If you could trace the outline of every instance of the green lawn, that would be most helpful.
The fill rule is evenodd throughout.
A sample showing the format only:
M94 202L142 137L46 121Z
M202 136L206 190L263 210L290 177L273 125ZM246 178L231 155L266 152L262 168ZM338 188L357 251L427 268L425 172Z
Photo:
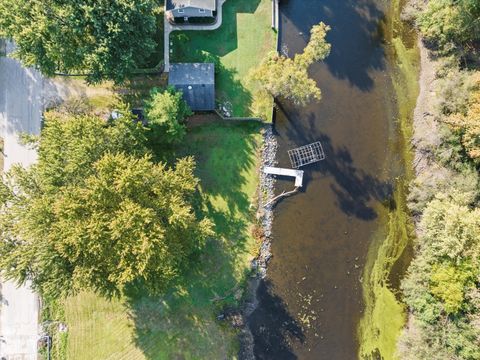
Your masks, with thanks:
M250 70L259 64L268 52L276 50L276 34L271 28L271 0L227 0L223 7L223 19L222 26L214 31L195 31L173 32L170 37L172 44L171 62L202 62L215 60L217 64L216 84L217 100L222 103L230 103L233 110L232 116L248 117L253 115L252 104L252 98L256 89L255 85L248 82L246 78ZM270 114L264 114L269 120Z
M193 154L197 160L197 174L201 180L201 210L214 221L217 237L209 241L205 250L195 258L186 275L175 284L166 296L153 298L137 295L119 300L106 300L90 293L82 293L64 302L64 318L69 327L66 358L70 360L89 359L220 359L235 358L238 347L235 331L215 318L222 307L235 304L241 296L251 260L258 246L252 235L253 206L258 182L257 171L257 153L261 140L259 124L253 123L234 123L216 122L192 127L183 145L177 152L184 155Z

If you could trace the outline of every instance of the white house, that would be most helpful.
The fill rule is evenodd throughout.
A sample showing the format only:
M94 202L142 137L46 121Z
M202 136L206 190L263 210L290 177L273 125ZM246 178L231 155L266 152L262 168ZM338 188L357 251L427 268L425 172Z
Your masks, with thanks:
M205 17L214 17L214 13L216 10L216 0L167 0L166 5L167 16L175 18Z

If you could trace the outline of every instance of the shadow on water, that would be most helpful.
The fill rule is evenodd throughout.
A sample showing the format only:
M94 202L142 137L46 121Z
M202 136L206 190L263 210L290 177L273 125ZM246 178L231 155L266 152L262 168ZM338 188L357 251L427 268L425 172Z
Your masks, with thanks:
M272 284L267 280L262 280L257 291L257 296L267 300L268 306L256 309L253 313L250 325L255 340L254 351L257 359L295 359L297 358L293 352L290 345L293 340L302 343L305 341L305 336L300 325L288 311L282 299L273 293L272 288Z
M320 140L327 156L324 161L305 167L304 186L299 194L285 200L277 207L274 222L271 260L268 271L269 291L258 291L259 308L248 319L255 337L255 356L267 359L357 359L359 346L357 335L357 327L363 311L362 274L372 235L383 227L383 217L377 213L381 203L387 206L396 206L390 200L394 184L390 182L391 166L388 162L393 125L391 81L381 25L385 20L385 10L388 2L381 0L283 0L281 4L280 38L281 48L290 56L303 51L312 26L322 21L331 26L326 40L333 45L331 53L324 63L311 65L310 74L322 90L322 101L299 108L286 101L281 101L276 113L275 133L278 143L277 159L279 166L290 167L287 150ZM298 321L305 320L303 311L318 314L314 323L304 327L303 337L288 336L274 320L277 311L282 315L285 311ZM280 345L274 353L266 339L278 337ZM277 192L291 184L280 180L277 184ZM305 305L305 294L320 297ZM276 307L275 303L285 304L286 309Z
M393 192L393 187L391 183L382 181L360 169L354 165L352 156L347 146L335 146L330 136L321 132L316 128L315 117L312 113L303 117L302 121L305 126L289 126L287 132L288 139L301 139L306 143L311 143L316 141L320 141L326 155L326 159L317 165L309 165L311 169L315 166L323 176L332 176L334 181L331 185L332 191L336 194L337 204L344 213L349 216L354 216L363 220L372 220L376 218L377 214L374 208L370 205L373 200L384 202L389 200ZM280 103L276 103L277 107L282 112L289 123L298 122L298 113L295 111L291 113L292 119L290 117L287 108ZM311 179L310 171L306 171L304 175L304 181L303 192L307 188L308 184Z
M282 17L285 17L286 21L294 23L299 34L283 34L280 28L282 38L288 39L282 43L288 43L290 56L302 51L308 40L311 27L321 21L329 25L331 29L327 36L327 40L332 46L331 52L325 61L330 72L339 79L346 80L352 85L363 91L368 91L373 88L374 82L369 72L373 70L383 70L385 66L385 53L383 48L378 46L382 39L380 23L384 20L385 15L374 2L367 0L346 0L342 1L334 0L319 1L312 5L312 1L301 1L283 0L281 4ZM288 38L302 36L294 44Z
M345 146L339 147L335 149L330 139L327 135L323 134L317 138L323 143L324 151L330 155L324 162L321 171L332 176L335 180L331 187L337 198L338 205L345 214L356 217L363 220L374 220L378 215L370 204L372 200L383 202L389 200L393 192L393 186L389 183L381 181L359 169L354 166L351 154Z

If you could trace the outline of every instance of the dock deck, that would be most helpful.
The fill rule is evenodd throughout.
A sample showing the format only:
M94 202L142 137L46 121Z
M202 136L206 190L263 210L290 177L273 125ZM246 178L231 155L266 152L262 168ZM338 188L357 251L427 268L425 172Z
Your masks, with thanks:
M266 166L264 169L264 173L269 174L283 176L291 177L295 177L295 187L302 187L303 181L303 177L304 171L302 170L298 170L282 168L272 167Z

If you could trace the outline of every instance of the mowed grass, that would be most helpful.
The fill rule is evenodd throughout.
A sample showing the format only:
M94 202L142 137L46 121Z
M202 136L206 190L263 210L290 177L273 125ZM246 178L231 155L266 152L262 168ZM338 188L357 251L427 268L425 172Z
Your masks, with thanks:
M204 250L193 259L186 274L175 283L165 296L151 297L138 293L122 299L107 300L90 293L81 293L64 301L65 320L68 326L67 360L89 359L224 359L235 358L238 348L235 332L232 327L216 318L223 308L236 304L242 295L251 260L258 246L252 235L252 224L256 190L258 182L257 173L257 153L261 138L259 125L254 123L238 123L213 122L192 127L177 155L195 155L197 162L197 174L201 181L201 210L214 222L216 237L210 240Z
M210 62L214 59L217 64L216 69L216 92L217 102L231 104L232 116L243 117L253 116L252 101L256 91L256 86L251 82L247 81L247 76L252 68L258 65L268 53L276 49L276 34L271 28L271 0L227 0L223 7L223 20L222 25L219 29L212 31L190 31L174 32L170 35L171 49L171 62Z

